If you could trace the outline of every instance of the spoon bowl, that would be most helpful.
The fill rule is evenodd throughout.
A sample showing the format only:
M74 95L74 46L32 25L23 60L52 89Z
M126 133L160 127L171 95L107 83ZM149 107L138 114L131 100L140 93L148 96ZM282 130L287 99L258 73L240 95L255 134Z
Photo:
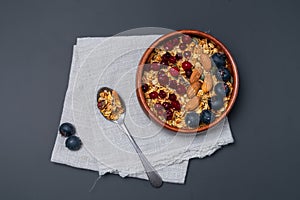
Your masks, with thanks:
M133 137L124 123L126 110L125 104L123 100L118 94L116 91L110 88L106 87L103 87L98 90L97 95L97 99L98 107L100 112L103 116L106 119L118 125L118 126L126 135L133 146L140 159L142 163L148 178L152 186L157 188L161 187L162 183L162 179L160 176L145 156L135 141ZM104 98L107 93L108 95L108 99L107 101L103 99L102 101L101 93L102 94L103 93ZM112 114L116 114L116 119L115 116L111 117ZM110 106L112 111L109 110ZM112 102L108 102L109 99ZM118 106L115 109L114 106ZM112 113L109 115L106 113Z

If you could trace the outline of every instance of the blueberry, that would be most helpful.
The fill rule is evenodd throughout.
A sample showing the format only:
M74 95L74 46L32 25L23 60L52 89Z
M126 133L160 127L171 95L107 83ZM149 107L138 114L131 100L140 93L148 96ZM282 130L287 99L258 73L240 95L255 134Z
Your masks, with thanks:
M213 113L209 110L203 110L200 115L200 119L201 123L208 124L209 124L215 120L215 117Z
M226 82L230 80L231 76L231 75L230 71L226 68L225 67L222 74L222 78L224 82Z
M195 112L191 112L187 114L185 118L185 121L186 125L192 128L197 128L199 126L200 118L199 114L198 114Z
M222 82L217 83L214 87L214 92L217 94L215 95L221 96L225 96L225 90L224 83Z
M75 151L80 149L82 145L82 142L79 137L73 135L73 136L68 137L65 142L65 146L70 150Z
M211 109L216 110L216 111L222 108L224 104L224 101L222 96L214 96L208 99L208 105L209 105Z
M219 80L223 80L225 82L229 81L231 79L231 75L230 71L226 68L222 68L224 69L218 69L217 76L217 77Z
M212 55L212 58L215 64L218 68L226 65L226 55L224 54L218 53L216 53Z
M225 97L223 96L228 96L230 92L230 89L228 85L222 82L217 83L214 87L214 90L217 95L220 96Z
M76 131L74 126L70 123L66 122L66 123L61 124L59 128L59 131L62 136L67 137L68 137L75 134Z
M230 92L230 86L229 88L228 84L223 85L225 86L225 92L226 96L228 96Z

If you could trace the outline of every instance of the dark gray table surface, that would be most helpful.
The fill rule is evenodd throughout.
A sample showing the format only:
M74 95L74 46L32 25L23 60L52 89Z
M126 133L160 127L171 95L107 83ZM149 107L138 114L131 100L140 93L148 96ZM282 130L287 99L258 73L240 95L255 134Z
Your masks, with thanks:
M296 121L299 117L299 81L300 67L299 44L300 26L298 21L300 17L300 1L245 1L232 0L192 1L118 1L114 0L92 1L74 0L24 1L0 0L0 119L1 124L0 155L0 200L15 199L139 199L263 199L300 199L299 180L300 159L299 152L300 130ZM240 78L240 91L236 104L229 117L235 140L234 144L225 147L212 156L201 160L197 159L190 162L185 185L165 184L159 189L153 189L146 181L129 178L122 179L116 175L107 175L101 178L94 190L88 194L88 189L97 177L97 173L51 163L50 158L58 127L65 93L67 86L73 45L77 37L94 36L109 36L133 28L150 26L177 29L188 29L209 30L230 49L237 62Z

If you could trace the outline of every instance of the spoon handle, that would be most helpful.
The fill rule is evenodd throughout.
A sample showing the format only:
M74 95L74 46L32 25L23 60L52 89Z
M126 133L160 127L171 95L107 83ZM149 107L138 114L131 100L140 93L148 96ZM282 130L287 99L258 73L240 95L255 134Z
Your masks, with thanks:
M124 123L121 123L117 125L125 132L133 146L139 157L144 167L145 171L152 186L158 188L163 184L162 179L160 176L148 160L142 152L132 136Z

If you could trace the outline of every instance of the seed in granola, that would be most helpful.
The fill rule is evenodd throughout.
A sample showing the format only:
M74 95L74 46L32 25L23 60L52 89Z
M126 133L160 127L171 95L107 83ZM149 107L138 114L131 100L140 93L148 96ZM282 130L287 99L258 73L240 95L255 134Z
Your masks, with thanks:
M166 92L162 90L160 90L158 96L159 94L159 97L163 99L164 98L167 96Z
M192 64L188 61L184 61L182 64L182 68L185 70L191 69L192 68Z
M179 94L182 95L186 93L186 89L184 85L180 84L178 85L177 86L176 92Z
M147 92L149 88L148 84L143 84L142 86L142 90L143 92Z
M169 68L171 69L169 70L171 75L174 77L177 77L179 74L179 68L177 67L171 67L173 68Z
M203 72L200 78L201 81L204 81L205 75Z
M182 38L182 42L186 44L188 44L192 42L192 38L188 35L183 35Z
M158 93L155 91L154 91L150 93L149 96L151 99L156 99L158 97Z

